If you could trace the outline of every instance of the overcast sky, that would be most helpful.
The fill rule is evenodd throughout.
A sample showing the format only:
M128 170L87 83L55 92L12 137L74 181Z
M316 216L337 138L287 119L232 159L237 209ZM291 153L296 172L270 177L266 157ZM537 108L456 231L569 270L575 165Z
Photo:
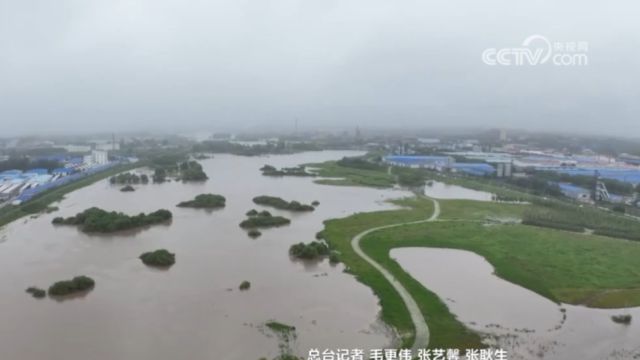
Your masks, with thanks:
M0 135L137 130L208 130L231 126L242 129L270 126L290 126L297 117L301 127L344 125L422 127L470 126L582 131L640 137L640 3L636 1L555 0L535 1L493 0L404 1L400 0L206 0L94 0L0 0ZM544 36L551 42L588 42L588 66L488 66L481 60L484 49L520 47L524 39L536 33Z

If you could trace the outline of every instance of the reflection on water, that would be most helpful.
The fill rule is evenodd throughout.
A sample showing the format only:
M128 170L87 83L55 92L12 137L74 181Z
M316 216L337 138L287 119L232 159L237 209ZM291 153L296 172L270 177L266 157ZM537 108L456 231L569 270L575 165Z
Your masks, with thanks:
M487 192L475 190L455 185L451 185L435 181L428 181L425 186L424 195L437 199L459 199L466 200L489 201L493 200L493 195Z
M390 344L390 336L377 321L379 307L372 291L344 272L342 265L330 266L327 261L311 264L290 261L288 247L293 243L312 241L325 219L343 217L356 212L392 208L384 199L408 195L401 191L315 185L312 178L284 177L263 177L258 169L265 164L284 167L356 155L348 152L316 152L284 156L244 157L221 155L201 162L210 178L207 182L136 185L136 192L125 193L105 180L71 193L59 205L60 211L11 224L0 232L0 261L3 270L0 275L0 346L2 359L17 360L210 359L254 359L277 356L277 341L264 335L257 327L271 319L296 326L298 338L295 344L302 356L309 348L378 347ZM73 215L91 206L133 214L167 208L175 214L170 226L154 226L133 232L104 235L88 235L71 226L51 226L52 217ZM263 193L303 202L321 201L313 213L295 214L269 208L273 214L292 218L291 226L264 230L261 238L251 239L238 225L247 210L261 207L252 203L252 198ZM36 301L23 291L29 286L47 287L51 282L86 274L96 280L96 287L84 297L62 302L52 300ZM212 212L174 206L203 192L219 193L227 198L227 208ZM176 254L176 264L166 271L157 271L144 266L138 258L141 253L163 247ZM251 289L245 292L236 290L243 279L251 282Z
M510 351L510 359L632 359L634 355L640 356L640 312L640 308L617 310L594 309L563 304L558 305L531 291L501 279L494 275L493 268L483 257L467 251L447 249L417 248L398 248L391 251L390 255L413 277L438 295L458 318L472 329L490 334L487 340ZM610 316L629 313L634 317L630 326L613 323Z

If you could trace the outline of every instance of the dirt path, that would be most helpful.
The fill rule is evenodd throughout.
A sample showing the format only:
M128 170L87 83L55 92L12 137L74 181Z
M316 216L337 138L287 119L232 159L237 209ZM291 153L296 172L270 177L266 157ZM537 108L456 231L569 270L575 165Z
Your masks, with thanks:
M391 284L401 297L408 310L415 329L415 339L412 348L413 353L417 354L418 349L424 348L428 347L430 334L428 326L416 302L411 295L397 279L386 269L370 257L361 249L360 244L361 239L375 231L397 227L407 225L416 224L434 221L440 216L440 205L437 200L432 199L434 206L434 210L432 214L428 219L409 222L382 226L369 229L358 234L352 238L351 245L356 254L371 265L383 275L387 281Z

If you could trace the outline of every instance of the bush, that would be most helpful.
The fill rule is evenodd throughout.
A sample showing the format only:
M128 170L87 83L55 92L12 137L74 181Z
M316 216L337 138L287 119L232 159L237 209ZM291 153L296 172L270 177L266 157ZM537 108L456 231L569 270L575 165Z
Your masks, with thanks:
M208 179L208 177L204 171L203 171L202 167L198 162L194 161L188 161L180 164L179 168L180 170L180 176L181 180L186 181L204 181Z
M77 276L70 280L59 281L50 286L47 293L51 296L63 296L88 291L95 287L95 281L87 276Z
M148 214L141 213L134 216L129 216L123 213L113 211L109 212L99 208L93 207L82 212L70 217L66 218L57 217L52 220L53 224L75 225L80 226L82 231L89 232L93 232L106 233L130 229L159 223L167 221L172 218L172 214L169 210L161 209Z
M315 200L310 204L315 207L319 206L320 202L316 200Z
M260 236L261 236L262 233L258 230L256 229L252 229L248 231L248 235L252 238L256 238Z
M179 207L205 208L218 208L225 207L226 203L226 200L224 196L215 194L199 194L192 200L182 202L177 205Z
M279 216L273 216L269 215L267 216L260 214L260 215L248 218L240 223L240 227L245 228L275 227L289 224L290 220L286 218Z
M269 206L279 209L285 210L296 211L312 211L316 208L310 205L302 204L300 202L294 201L288 202L279 197L265 196L258 196L253 199L253 202L260 205Z
M632 317L631 315L615 315L611 317L612 321L613 321L616 323L628 325L631 323Z
M330 251L328 247L325 243L317 241L313 241L307 244L301 243L295 244L290 247L289 252L291 256L296 258L308 260L312 260L320 258L329 255Z
M175 264L175 254L170 252L165 249L160 249L152 252L148 252L144 253L139 257L145 265L157 267L169 267Z
M125 192L132 192L136 190L130 185L128 185L124 186L124 187L120 189L120 191Z
M26 289L26 292L30 294L35 298L44 298L46 295L46 291L42 289L35 287L30 287Z
M258 215L258 211L254 209L252 209L246 213L246 216L250 217L252 216L256 216Z
M250 282L245 280L239 286L239 290L243 291L248 290L250 289L251 285L251 283Z

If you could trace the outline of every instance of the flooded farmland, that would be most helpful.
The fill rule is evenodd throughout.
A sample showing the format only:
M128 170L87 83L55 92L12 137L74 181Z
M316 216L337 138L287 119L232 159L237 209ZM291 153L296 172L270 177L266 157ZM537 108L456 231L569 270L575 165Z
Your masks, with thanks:
M457 317L470 328L486 334L488 342L508 350L510 359L551 359L555 360L576 359L634 359L640 357L640 323L634 320L640 318L640 308L622 309L595 309L564 304L559 305L529 290L494 276L492 266L482 257L472 252L449 249L417 248L398 248L392 250L390 255L413 277L440 297ZM613 323L611 315L631 314L634 321L628 325Z
M122 192L104 180L69 194L58 205L58 211L35 218L20 219L0 230L0 258L4 271L0 272L0 347L4 360L144 359L256 359L278 355L278 341L263 328L265 321L274 320L296 327L297 338L293 346L301 356L310 348L379 347L392 343L392 335L378 319L379 305L371 290L343 272L343 265L331 266L327 261L312 263L292 261L287 254L290 244L311 241L325 219L347 216L352 213L393 208L383 200L409 195L403 191L317 185L308 177L264 177L258 170L264 163L280 167L340 158L356 152L314 152L293 155L254 157L223 155L200 161L210 179L203 183L170 182L162 184L135 185L136 192ZM92 206L133 214L165 208L174 212L171 224L154 226L140 231L108 235L88 235L73 227L51 225L52 217L73 215ZM76 275L88 275L96 280L96 288L83 297L61 302L50 299L35 300L23 291L29 286L48 287L51 283ZM264 230L261 237L252 240L238 225L251 208L265 209L293 220L289 226ZM259 195L271 195L307 203L317 200L321 204L312 213L294 213L256 206L251 199ZM175 207L178 203L202 193L222 194L227 200L226 208L213 211ZM165 247L176 254L176 264L168 270L154 270L144 266L138 258L141 253ZM237 291L242 280L251 281L251 290L244 292Z
M448 199L461 199L466 200L489 201L493 200L493 194L488 192L471 189L456 185L447 184L442 182L434 181L428 181L424 189L424 194L432 198L445 200Z

